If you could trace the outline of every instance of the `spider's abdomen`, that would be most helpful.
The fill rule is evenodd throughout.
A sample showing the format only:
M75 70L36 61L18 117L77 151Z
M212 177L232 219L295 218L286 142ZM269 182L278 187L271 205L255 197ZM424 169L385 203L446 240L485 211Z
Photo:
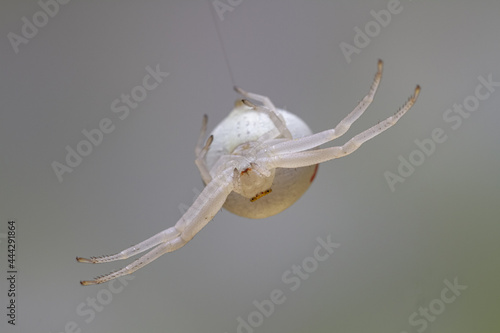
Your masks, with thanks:
M307 190L315 176L317 165L289 169L279 168L275 169L275 174L270 193L259 195L257 199L250 199L234 192L229 195L223 207L233 213L237 215L249 218L264 218L277 214L290 206L301 197L303 193ZM245 107L238 104L235 109L212 131L213 141L206 157L206 164L210 170L220 157L230 154L238 146L246 142L254 141L265 133L274 128L274 124L266 114ZM312 134L307 124L295 115L287 111L278 109L284 118L293 138L297 138Z

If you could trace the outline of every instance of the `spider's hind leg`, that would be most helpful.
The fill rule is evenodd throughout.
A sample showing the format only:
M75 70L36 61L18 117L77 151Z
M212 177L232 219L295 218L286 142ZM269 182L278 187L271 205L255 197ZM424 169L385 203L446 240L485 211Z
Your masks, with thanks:
M283 137L287 139L292 139L292 135L286 125L286 122L281 114L279 113L274 105L268 97L245 91L240 88L235 86L234 90L243 96L249 99L252 99L259 102L263 104L263 107L258 107L257 110L265 112L270 118L273 123Z

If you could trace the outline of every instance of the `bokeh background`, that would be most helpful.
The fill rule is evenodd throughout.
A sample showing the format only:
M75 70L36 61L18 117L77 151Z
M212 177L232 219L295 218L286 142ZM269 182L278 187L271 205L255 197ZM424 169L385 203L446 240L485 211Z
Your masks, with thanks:
M44 23L43 8L36 1L2 1L1 19L0 140L0 245L2 332L475 332L499 332L500 176L500 87L496 87L456 129L443 118L453 105L471 101L481 76L500 83L500 1L468 1L349 1L218 1L216 13L213 1L71 1L53 8L45 25L15 51L8 36L22 36L23 19ZM77 264L74 257L115 253L175 224L202 186L193 153L203 114L208 114L210 130L228 114L236 98L232 85L269 96L276 105L298 114L316 132L335 126L369 90L379 57L385 61L384 76L374 103L339 143L394 113L420 83L423 89L417 104L398 124L347 157L321 165L315 183L296 204L279 215L262 220L248 220L223 211L185 247L132 274L133 280L84 288L77 282L120 268L131 261L94 265ZM54 161L64 163L67 145L73 148L106 117L116 126L71 173L65 173L60 182L51 165ZM17 220L17 326L7 324L6 233L8 219ZM146 66L170 73L123 121L112 110L113 101L143 83ZM383 173L397 173L401 158L417 157L415 140L430 139L435 128L441 128L448 139L391 190ZM341 245L292 291L281 275L313 255L318 238L328 238ZM287 298L259 323L254 302L267 300L276 288ZM347 59L340 45L355 45L356 27L364 31L366 26L372 30L368 41ZM448 305L440 299L447 283L455 281L468 287ZM372 14L388 8L396 12L383 27ZM242 328L238 317L248 323L249 314L258 324ZM428 318L418 312L430 307Z

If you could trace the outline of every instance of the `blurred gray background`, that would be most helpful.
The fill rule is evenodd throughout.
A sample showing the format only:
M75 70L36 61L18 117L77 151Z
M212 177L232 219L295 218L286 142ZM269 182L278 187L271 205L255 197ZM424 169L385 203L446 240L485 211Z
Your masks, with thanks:
M67 3L3 0L1 24L0 212L1 332L500 332L499 203L500 86L478 87L481 77L500 83L500 2L496 1L363 1L216 1L217 13L212 1L71 1ZM246 90L267 95L278 106L296 113L316 132L334 127L369 90L379 57L385 61L384 76L375 101L338 144L394 113L420 83L423 89L417 104L397 125L366 144L350 156L322 164L311 188L296 204L279 215L262 220L248 220L223 211L184 248L164 256L123 282L82 288L78 282L122 267L133 260L99 265L77 264L74 257L115 253L175 224L203 184L194 162L194 149L203 114L209 114L209 131L229 113L237 97L217 32L218 25L235 83ZM69 173L63 173L61 182L52 168L53 161L66 164L66 145L74 149L85 137L82 131L95 129L107 117L115 128ZM17 220L17 326L7 324L7 259L5 235L9 218ZM139 93L149 66L170 74L128 113L112 111L113 102L123 94ZM303 279L289 272L294 265L310 264L319 238L329 237L341 246ZM428 141L436 128L447 136L428 156L419 152L415 140ZM278 288L286 299L267 316L258 313L254 301L264 304ZM383 174L397 174L402 159L420 164L391 188ZM465 103L475 111L460 113L446 110ZM358 44L357 51L346 57L341 46ZM467 286L465 290L448 291L447 282ZM295 291L283 275L302 281ZM38 23L36 34L28 25ZM475 100L476 89L483 100Z

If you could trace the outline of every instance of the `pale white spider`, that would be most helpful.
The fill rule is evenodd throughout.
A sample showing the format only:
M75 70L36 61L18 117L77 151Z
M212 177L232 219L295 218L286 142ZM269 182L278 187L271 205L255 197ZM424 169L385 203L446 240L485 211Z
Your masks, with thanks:
M214 129L204 146L203 141L206 132L207 116L204 116L201 131L195 151L196 155L196 163L206 186L192 205L174 226L165 230L138 244L124 250L117 254L98 257L84 258L77 257L77 261L87 263L101 263L125 259L155 247L154 249L120 270L86 281L81 281L82 285L98 284L134 272L166 253L179 249L192 239L215 215L223 207L238 215L251 218L264 218L278 213L290 206L305 192L314 178L319 164L323 162L350 154L367 141L394 125L414 104L421 88L417 85L413 94L397 113L374 126L355 136L341 146L319 149L315 148L344 134L369 106L373 99L382 76L383 63L379 59L377 72L369 92L350 114L341 121L335 128L314 134L302 120L288 111L277 109L267 97L247 92L235 87L235 90L246 98L260 102L263 105L255 105L246 100L237 101L234 110Z

